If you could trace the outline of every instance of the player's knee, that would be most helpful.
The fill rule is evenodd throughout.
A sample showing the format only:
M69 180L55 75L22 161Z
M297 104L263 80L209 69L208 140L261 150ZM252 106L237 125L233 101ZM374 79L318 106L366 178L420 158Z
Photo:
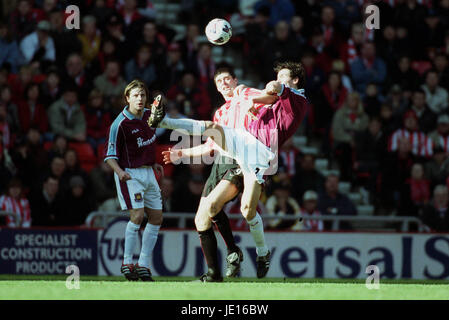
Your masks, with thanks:
M250 208L252 207L248 204L242 204L240 209L243 216L246 220L252 220L255 216L255 212L254 208Z
M220 204L216 201L210 201L208 202L207 203L207 213L209 218L211 218L218 214L218 213L221 209L221 208Z
M130 219L133 223L137 224L141 224L143 221L144 216L144 212L139 211L135 211L130 213Z
M161 225L163 221L163 217L162 212L160 213L152 213L148 218L148 222L153 225Z
M200 231L204 231L210 228L211 223L209 218L203 215L199 215L197 214L194 219L196 230Z

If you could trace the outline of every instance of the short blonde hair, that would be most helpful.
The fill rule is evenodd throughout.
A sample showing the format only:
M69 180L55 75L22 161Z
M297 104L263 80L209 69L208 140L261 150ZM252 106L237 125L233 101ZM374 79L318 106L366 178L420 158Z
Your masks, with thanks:
M124 92L125 101L127 101L127 98L129 98L130 91L136 88L144 90L146 95L146 100L145 105L147 104L149 97L149 91L146 85L142 80L136 79L135 79L128 84L125 89Z

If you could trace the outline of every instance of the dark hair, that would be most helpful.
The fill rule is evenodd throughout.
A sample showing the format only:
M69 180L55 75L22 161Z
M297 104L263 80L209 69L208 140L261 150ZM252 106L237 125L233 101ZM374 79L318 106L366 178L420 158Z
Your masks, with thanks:
M228 73L230 74L232 78L236 78L236 76L232 67L231 66L223 65L216 69L216 70L214 74L214 82L216 78L216 77L221 74L224 73Z
M274 69L274 70L277 74L281 69L286 69L290 70L290 75L292 79L297 78L298 78L298 87L300 88L304 86L305 84L305 72L304 68L302 64L298 62L289 61L285 61L283 62L277 63Z

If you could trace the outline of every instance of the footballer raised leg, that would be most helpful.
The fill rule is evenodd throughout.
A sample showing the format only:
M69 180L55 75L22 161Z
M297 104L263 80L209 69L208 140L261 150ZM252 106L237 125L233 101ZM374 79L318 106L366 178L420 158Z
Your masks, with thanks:
M162 102L162 95L158 94L160 95L156 96L151 106L151 114L147 122L150 127L156 128L165 116L165 110L164 106Z

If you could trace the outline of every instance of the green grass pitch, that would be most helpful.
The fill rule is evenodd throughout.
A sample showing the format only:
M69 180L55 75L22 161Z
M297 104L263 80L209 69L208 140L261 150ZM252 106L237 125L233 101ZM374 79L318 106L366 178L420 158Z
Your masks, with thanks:
M0 300L39 300L43 299L70 300L102 300L106 299L159 300L273 300L279 299L284 300L350 300L361 299L365 300L414 299L449 299L449 281L384 280L380 282L380 289L376 290L367 289L363 280L300 279L261 279L247 278L227 279L222 283L205 283L191 282L195 278L165 277L155 277L156 282L147 283L141 282L128 282L120 277L102 277L80 276L80 290L66 288L65 276L16 276L0 275Z

